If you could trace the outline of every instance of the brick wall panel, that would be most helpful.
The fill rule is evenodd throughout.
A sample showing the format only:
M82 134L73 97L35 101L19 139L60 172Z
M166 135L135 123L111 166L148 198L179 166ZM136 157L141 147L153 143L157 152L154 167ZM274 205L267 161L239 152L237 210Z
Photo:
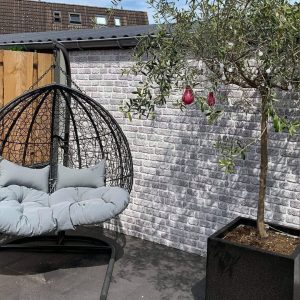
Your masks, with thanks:
M132 149L135 177L130 204L121 216L118 225L113 221L105 226L145 239L198 254L205 254L207 237L215 231L239 215L255 218L258 194L259 156L259 146L253 145L245 161L239 161L236 174L227 175L218 167L216 151L213 146L220 136L228 133L249 139L259 135L259 114L236 112L232 106L226 118L219 121L214 125L209 125L207 121L193 105L182 113L169 104L159 109L156 121L134 119L132 122L124 118L118 109L122 100L130 98L134 88L142 78L141 76L121 76L121 69L132 65L131 50L101 50L95 51L71 53L71 62L73 77L80 86L110 111L122 127ZM267 186L266 217L268 221L299 227L300 223L300 133L289 139L286 134L276 134L270 129L270 165ZM238 101L241 96L248 97L257 107L259 102L256 91L248 90L243 92L234 88L230 93L233 102ZM180 97L180 94L173 94L174 99ZM280 93L280 97L290 97ZM202 85L207 84L204 77Z

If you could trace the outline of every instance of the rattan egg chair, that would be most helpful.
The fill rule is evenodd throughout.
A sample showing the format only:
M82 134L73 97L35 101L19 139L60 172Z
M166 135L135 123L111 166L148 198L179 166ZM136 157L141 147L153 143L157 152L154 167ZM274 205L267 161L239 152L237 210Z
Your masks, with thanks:
M48 165L50 169L48 195L55 194L57 187L58 166L62 165L72 170L89 168L104 160L106 165L105 172L105 183L103 189L118 188L130 193L133 182L133 167L131 154L127 139L116 121L108 111L97 102L81 92L66 86L58 84L52 84L28 92L14 100L0 110L0 155L6 160L21 166L28 167L32 169L42 169ZM35 251L39 252L44 251L50 252L65 251L71 252L76 251L111 251L111 257L100 299L106 299L108 289L115 259L115 248L110 243L93 238L66 234L63 226L54 228L54 234L47 234L37 235L37 229L30 225L30 231L24 231L24 226L15 231L17 239L0 247L1 250ZM100 223L114 217L124 210L129 201L122 202L119 206L119 198L114 202L113 196L107 196L101 203L105 206L104 213L92 219L89 223ZM84 222L75 222L74 229ZM9 231L2 230L2 233L13 234Z

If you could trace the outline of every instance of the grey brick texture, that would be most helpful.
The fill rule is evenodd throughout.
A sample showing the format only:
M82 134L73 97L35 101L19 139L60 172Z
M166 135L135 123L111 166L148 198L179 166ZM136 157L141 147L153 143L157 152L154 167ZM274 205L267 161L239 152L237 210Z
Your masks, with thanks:
M227 116L210 125L194 104L182 112L170 103L158 109L155 121L135 119L131 122L123 117L118 108L122 102L132 97L132 93L143 76L122 76L122 69L130 67L133 63L130 50L100 50L71 52L71 65L74 80L86 93L107 108L120 124L129 141L133 157L135 178L129 206L117 219L105 224L107 227L144 239L197 254L205 255L207 237L218 229L238 216L256 217L259 181L259 149L257 145L252 146L245 160L238 161L237 172L228 176L219 168L217 152L213 144L225 134L248 139L259 136L259 116L255 110L236 113L235 109L241 97L245 97L254 105L259 102L255 91L242 91L233 87L229 90L229 97L233 105ZM270 140L269 147L270 161L267 188L266 211L266 220L298 228L300 224L300 133L290 137L283 133L277 135L270 126ZM295 109L299 104L296 95L287 95L282 93L277 96L285 103L282 109L283 113L295 115ZM180 97L182 92L174 92L171 98ZM208 84L203 77L203 88Z

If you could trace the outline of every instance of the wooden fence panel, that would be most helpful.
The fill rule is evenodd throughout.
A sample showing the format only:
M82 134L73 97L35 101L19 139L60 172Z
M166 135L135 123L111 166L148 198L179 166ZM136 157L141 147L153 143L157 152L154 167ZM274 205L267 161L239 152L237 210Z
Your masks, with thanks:
M28 90L49 68L53 63L53 54L0 50L0 107L8 103ZM22 154L24 149L24 143L26 139L26 134L18 135L20 126L24 129L25 133L29 128L32 118L31 112L33 112L39 102L39 98L29 106L21 117L11 133L12 139L7 141L7 146L1 155L7 159L21 164L23 159ZM46 125L43 120L51 112L45 108L39 112L41 112L42 117L36 118L35 126L32 128L25 164L29 165L33 162L38 163L43 163L48 161L50 151L50 147L47 145L42 146L34 141L43 141L48 137L45 131ZM34 88L40 87L54 82L54 71L50 70L38 83ZM2 140L6 133L2 129L0 139ZM48 125L50 133L51 126L50 121ZM48 117L47 120L52 119Z
M4 51L4 105L9 102L17 96L22 94L25 91L32 85L33 81L33 53L20 52L14 51Z
M4 50L0 50L0 107L6 104L29 89L37 80L40 77L49 69L53 62L53 55L51 54L16 51ZM44 85L52 83L54 80L53 69L36 85L40 87Z
M4 86L3 77L4 73L3 56L3 51L0 51L0 106L1 108L4 104Z
M38 57L38 78L40 78L49 68L53 63L53 56L48 54L42 53L37 53ZM52 70L51 72L47 73L47 75L43 78L41 80L38 84L39 87L49 84L53 82L54 82L54 71Z

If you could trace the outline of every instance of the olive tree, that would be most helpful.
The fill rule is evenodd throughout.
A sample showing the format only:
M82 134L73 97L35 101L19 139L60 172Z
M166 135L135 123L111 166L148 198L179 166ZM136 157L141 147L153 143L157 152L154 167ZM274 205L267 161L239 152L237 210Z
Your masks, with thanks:
M134 74L145 74L145 79L135 91L135 95L121 108L125 115L131 118L131 114L137 114L141 117L154 117L156 106L164 105L169 98L170 93L176 88L182 89L188 87L197 88L199 75L204 71L196 66L192 66L187 63L187 58L191 58L204 64L207 71L206 75L215 88L221 85L235 85L241 88L255 89L260 97L261 130L259 139L260 143L260 164L259 187L257 218L257 228L261 237L267 237L264 218L267 173L268 167L268 128L271 121L276 132L286 131L290 135L294 134L299 126L298 120L281 115L275 104L275 94L280 90L292 93L299 92L300 68L300 5L283 0L187 0L185 6L180 8L177 1L157 0L148 0L148 4L154 7L158 24L155 34L140 39L134 54L136 61L130 72ZM215 100L211 93L207 102L206 96L195 94L196 103L208 118L212 121L222 114L222 109L217 108L214 104ZM234 160L240 155L244 157L245 150L251 144L241 147L239 143L229 151L225 146L219 150L227 155L218 162L229 172L233 172ZM177 104L182 108L186 105L179 100ZM226 110L226 105L222 108Z

